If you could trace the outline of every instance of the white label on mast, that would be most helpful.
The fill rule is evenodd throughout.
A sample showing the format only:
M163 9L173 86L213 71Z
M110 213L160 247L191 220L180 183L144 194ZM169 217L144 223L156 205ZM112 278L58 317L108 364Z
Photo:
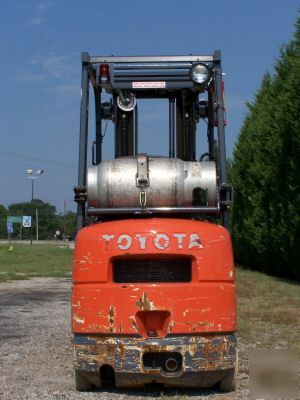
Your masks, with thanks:
M164 81L147 81L143 82L132 82L132 88L136 89L159 88L166 88L166 82Z

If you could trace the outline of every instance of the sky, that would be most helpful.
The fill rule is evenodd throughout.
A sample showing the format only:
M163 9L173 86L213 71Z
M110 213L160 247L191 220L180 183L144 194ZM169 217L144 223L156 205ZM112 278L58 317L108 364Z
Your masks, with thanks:
M27 176L26 169L43 169L44 173L36 180L34 197L54 204L61 213L65 200L67 210L76 210L73 200L73 186L76 185L78 151L81 66L81 51L87 51L92 55L165 55L212 54L215 49L221 49L225 76L226 103L227 111L226 146L230 157L246 112L245 102L251 100L261 81L263 75L267 70L271 71L279 52L279 48L291 38L299 4L298 0L216 0L212 1L132 0L123 1L83 0L2 0L0 20L0 48L1 52L0 75L1 79L0 102L0 205L31 200L31 182ZM139 117L140 151L150 154L162 154L166 153L168 132L166 102L160 101L154 103L146 100L139 107ZM113 154L112 128L109 122L104 147L104 158L111 158ZM89 123L90 142L94 134L93 112L91 112ZM199 144L204 144L205 128L199 130ZM199 147L197 154L202 154Z

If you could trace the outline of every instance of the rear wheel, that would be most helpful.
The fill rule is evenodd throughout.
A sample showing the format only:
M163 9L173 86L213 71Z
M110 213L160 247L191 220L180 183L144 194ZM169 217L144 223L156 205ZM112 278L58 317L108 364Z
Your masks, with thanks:
M92 389L93 387L92 383L88 380L86 376L85 376L81 373L79 371L75 371L74 373L75 381L75 387L77 391L88 391Z
M219 385L219 389L224 392L228 392L235 391L236 387L236 378L238 370L238 351L237 349L236 354L235 367L228 371L224 378L220 381Z
M230 392L235 390L236 388L236 377L235 368L232 368L234 369L228 371L225 377L220 381L219 385L219 389L224 392Z

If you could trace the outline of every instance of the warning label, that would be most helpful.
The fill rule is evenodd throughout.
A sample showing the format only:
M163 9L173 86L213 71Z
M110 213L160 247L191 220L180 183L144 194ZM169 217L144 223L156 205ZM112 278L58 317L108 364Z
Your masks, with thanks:
M132 82L132 88L137 89L157 88L166 88L166 82L164 81L147 81L143 82Z

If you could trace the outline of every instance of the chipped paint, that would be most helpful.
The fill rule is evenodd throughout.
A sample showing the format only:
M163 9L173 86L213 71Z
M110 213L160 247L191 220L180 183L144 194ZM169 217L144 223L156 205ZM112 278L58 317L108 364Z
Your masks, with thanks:
M115 308L114 306L110 306L108 314L109 330L111 333L115 332Z
M143 292L143 293L138 302L136 302L136 305L140 310L145 311L149 311L156 310L156 307L155 307L153 302L148 300L148 296L146 292Z
M73 314L73 319L76 323L80 324L84 324L85 321L84 318L82 318L78 316L75 314Z
M197 379L194 376L193 382L201 382L202 372L207 371L213 371L217 374L234 366L236 350L236 340L234 335L212 334L213 335L175 336L168 336L165 338L146 339L136 336L104 336L92 335L88 336L74 335L74 348L76 356L74 365L76 370L99 373L98 372L102 364L109 364L114 368L117 386L122 386L121 381L117 380L122 376L126 382L126 386L133 387L137 384L139 380L147 383L155 379L156 382L165 382L166 377L172 382L180 376L183 381L185 386L189 386L189 381L188 374L191 372L198 372ZM179 353L182 358L182 365L181 370L173 374L167 374L160 368L149 369L144 367L143 362L143 354L150 352L162 352Z
M139 329L138 331L138 326L136 320L134 319L136 318L132 319L132 324L134 329L138 334Z

